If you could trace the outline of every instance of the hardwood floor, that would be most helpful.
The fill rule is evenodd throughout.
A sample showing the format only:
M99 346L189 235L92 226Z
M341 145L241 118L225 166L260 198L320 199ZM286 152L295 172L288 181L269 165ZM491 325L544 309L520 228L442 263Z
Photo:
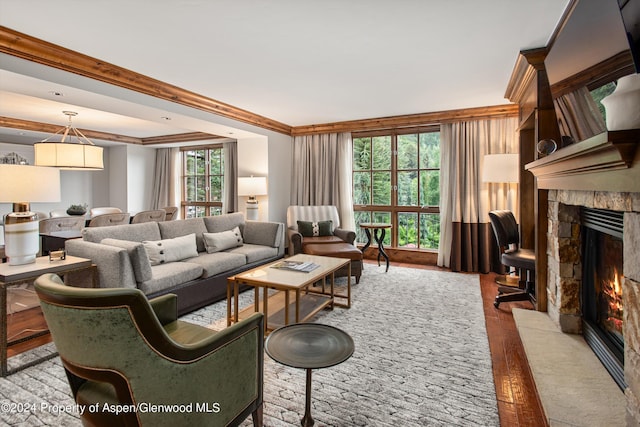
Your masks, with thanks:
M515 307L527 309L532 309L531 304L524 302L503 303L498 310L492 305L496 294L495 273L479 275L485 315L485 319L492 358L494 378L501 427L548 427L536 390L520 338L516 329L511 310ZM12 346L8 357L49 341L51 336L47 335L31 341ZM25 312L13 319L9 326L9 337L17 329L24 328L24 318L31 313ZM439 267L410 264L395 263L391 262L391 266L398 266L429 269L439 269ZM29 324L33 328L41 328L44 322L41 314L36 314L35 318L38 322ZM365 260L365 262L372 263L375 261ZM388 274L393 274L392 267Z

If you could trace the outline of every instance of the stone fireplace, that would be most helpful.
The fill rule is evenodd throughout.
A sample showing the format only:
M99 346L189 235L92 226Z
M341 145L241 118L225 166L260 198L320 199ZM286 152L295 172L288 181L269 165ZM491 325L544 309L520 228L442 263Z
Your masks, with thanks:
M640 410L640 212L640 193L631 193L564 190L548 190L548 224L547 243L548 271L547 280L548 314L564 333L583 334L583 315L581 307L581 291L584 284L583 269L581 207L600 209L623 213L623 254L622 303L624 307L623 321L624 351L623 382L626 388L628 426L640 422L636 417Z

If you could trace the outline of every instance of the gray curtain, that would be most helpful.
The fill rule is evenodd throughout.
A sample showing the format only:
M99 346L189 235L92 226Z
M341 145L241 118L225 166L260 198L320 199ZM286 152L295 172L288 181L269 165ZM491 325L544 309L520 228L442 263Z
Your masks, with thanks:
M237 141L223 142L224 168L224 184L223 211L225 213L232 213L238 211L237 181L238 160L237 145Z
M517 195L509 202L507 195L511 186L516 184L491 184L482 182L483 160L485 154L517 153L517 130L518 123L516 117L447 124L441 126L441 204L440 209L441 231L438 258L438 265L448 267L455 271L480 272L486 273L492 270L492 254L496 253L493 234L489 221L488 212L495 209L510 209L518 218L517 203Z
M335 205L339 211L342 228L355 230L352 194L352 141L350 133L334 133L317 135L295 136L293 143L293 155L291 205Z
M179 206L179 198L176 194L179 187L178 183L179 175L176 171L177 157L179 152L177 148L162 148L156 150L156 160L153 181L151 209L159 209L169 206Z

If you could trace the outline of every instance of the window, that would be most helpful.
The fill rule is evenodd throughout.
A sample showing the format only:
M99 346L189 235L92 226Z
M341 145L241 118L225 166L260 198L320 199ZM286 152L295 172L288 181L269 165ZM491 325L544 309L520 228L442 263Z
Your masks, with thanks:
M440 235L439 203L440 197L440 134L438 128L414 133L363 136L354 134L353 143L353 194L356 225L366 222L383 222L392 224L391 232L385 236L384 246L411 249L437 249ZM357 226L357 242L366 242L366 237L363 231Z
M222 214L222 209L224 182L224 158L222 144L213 146L182 149L182 202L183 218L192 218Z

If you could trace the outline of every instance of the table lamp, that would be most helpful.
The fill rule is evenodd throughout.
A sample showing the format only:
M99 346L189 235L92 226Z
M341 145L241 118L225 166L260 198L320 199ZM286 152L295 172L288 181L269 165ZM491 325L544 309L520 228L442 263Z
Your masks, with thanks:
M267 194L267 186L266 177L238 177L238 196L247 196L249 197L246 203L246 209L247 213L246 216L248 220L258 220L258 202L255 196Z
M21 165L0 164L0 180L2 187L0 194L0 203L13 203L13 212L4 216L5 253L9 260L9 265L21 265L35 262L39 249L39 224L37 214L30 211L29 202L59 202L61 197L60 186L60 171L55 168Z

